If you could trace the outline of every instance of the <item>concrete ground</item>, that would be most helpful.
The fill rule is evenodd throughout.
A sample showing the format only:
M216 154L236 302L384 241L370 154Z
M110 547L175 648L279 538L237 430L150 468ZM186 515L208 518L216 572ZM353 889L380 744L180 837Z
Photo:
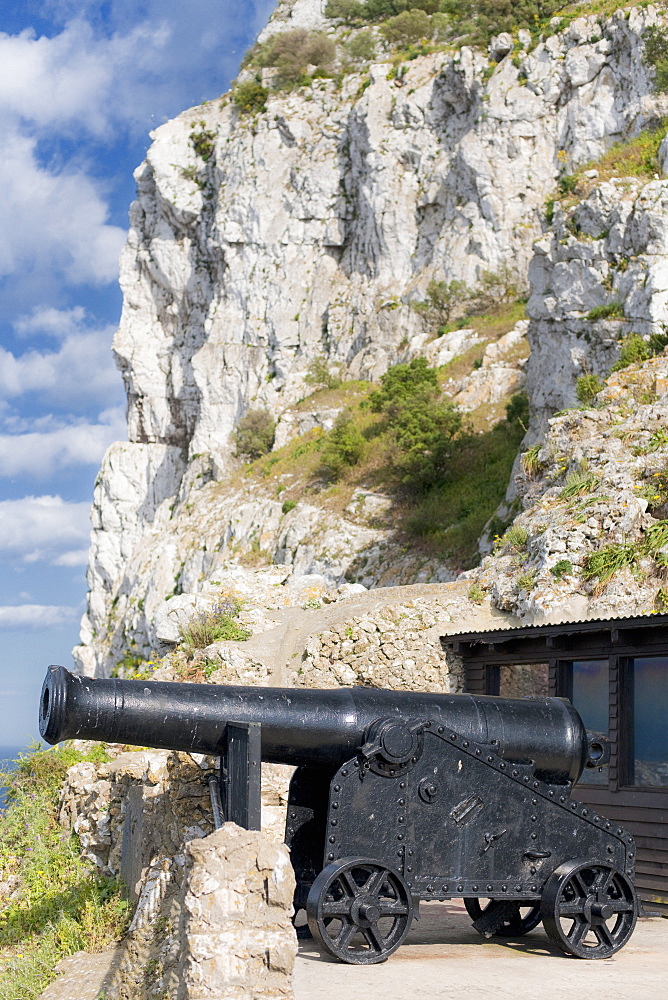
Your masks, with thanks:
M422 919L414 924L403 946L385 963L369 967L344 965L329 957L321 957L312 941L301 942L294 973L294 1000L668 1000L668 919L657 917L640 919L628 944L611 959L590 961L568 957L550 944L541 926L521 939L484 939L475 931L461 901L421 905Z

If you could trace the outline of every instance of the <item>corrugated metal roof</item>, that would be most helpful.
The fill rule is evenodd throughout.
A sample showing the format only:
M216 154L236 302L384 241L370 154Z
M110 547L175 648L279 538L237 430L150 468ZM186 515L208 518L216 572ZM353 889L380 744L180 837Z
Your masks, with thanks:
M482 628L475 628L463 631L444 632L440 638L443 643L458 641L466 642L487 641L493 636L499 641L506 635L510 638L521 633L539 635L557 631L565 633L570 630L583 632L621 628L643 628L650 625L668 627L668 613L648 612L640 615L610 618L590 618L549 622L529 623L519 621L515 624L505 623Z

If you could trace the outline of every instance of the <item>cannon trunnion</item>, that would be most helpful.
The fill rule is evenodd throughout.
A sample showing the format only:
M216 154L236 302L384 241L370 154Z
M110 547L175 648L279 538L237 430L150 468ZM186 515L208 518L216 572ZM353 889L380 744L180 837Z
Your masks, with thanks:
M573 706L559 698L508 700L498 698L348 689L325 691L179 684L82 678L54 666L47 675L41 697L40 730L49 743L75 736L218 754L221 758L222 818L259 826L259 759L298 765L291 782L285 834L296 876L295 908L299 934L312 934L323 949L350 964L370 964L385 960L403 942L422 901L462 897L478 931L485 936L524 934L542 921L549 938L565 952L584 958L607 958L623 947L634 929L638 908L634 887L635 843L625 830L571 798L571 788L585 767L605 763L605 745L588 737Z

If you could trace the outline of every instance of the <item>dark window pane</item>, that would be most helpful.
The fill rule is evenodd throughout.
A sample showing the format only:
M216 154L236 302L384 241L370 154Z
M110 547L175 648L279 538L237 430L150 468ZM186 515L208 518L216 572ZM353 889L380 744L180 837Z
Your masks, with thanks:
M607 660L596 660L576 661L572 662L572 703L580 715L586 729L593 735L608 738L609 728L609 665ZM579 783L594 784L608 784L608 768L585 769Z
M668 785L668 657L645 657L632 660L633 692L633 724L634 744L632 757L633 763L633 784L638 785Z
M499 696L509 698L538 697L549 697L549 669L548 664L501 665L499 675Z

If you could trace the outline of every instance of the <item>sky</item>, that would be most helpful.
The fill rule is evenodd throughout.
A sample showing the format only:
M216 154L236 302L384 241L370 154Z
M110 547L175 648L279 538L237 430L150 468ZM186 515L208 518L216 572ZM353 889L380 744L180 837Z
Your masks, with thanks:
M136 191L132 175L150 144L149 131L185 109L226 92L244 53L268 19L274 0L0 0L0 129L3 139L0 161L0 746L23 746L38 736L37 707L42 678L49 662L71 666L86 594L85 575L94 480L105 450L112 441L126 439L124 392L110 349L119 318L118 257L126 236L128 209Z

